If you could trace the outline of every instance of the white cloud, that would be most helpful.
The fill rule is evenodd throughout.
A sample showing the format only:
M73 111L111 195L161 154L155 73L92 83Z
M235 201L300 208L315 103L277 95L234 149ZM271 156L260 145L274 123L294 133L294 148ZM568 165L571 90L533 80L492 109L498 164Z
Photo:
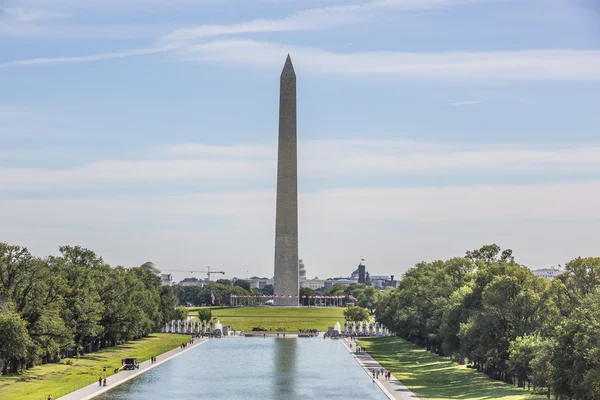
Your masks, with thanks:
M349 176L358 177L397 176L411 174L425 174L449 177L476 174L528 173L549 174L559 172L579 172L600 173L600 145L580 146L545 147L522 145L457 145L395 140L352 139L348 140L325 140L303 141L299 142L299 168L301 179L325 179ZM157 155L151 159L103 160L59 170L53 169L0 168L0 188L47 188L68 187L75 188L104 187L126 183L162 183L204 183L219 184L227 186L251 182L274 182L276 174L276 144L252 144L227 146L189 143L166 146L152 153ZM24 159L28 151L10 150Z
M264 67L276 69L281 68L283 56L287 53L291 53L295 65L300 74L387 77L397 79L434 79L450 81L468 81L492 82L518 80L555 80L600 81L600 50L532 50L489 52L453 52L431 53L381 52L337 53L319 49L289 46L281 44L248 40L233 39L199 43L191 42L164 42L157 46L84 56L30 59L3 63L0 67L10 67L88 62L167 52L175 52L181 59L198 62L211 62L228 65Z
M277 68L281 67L283 54L290 53L299 74L347 75L352 76L384 76L407 79L482 80L580 80L600 81L600 51L590 50L534 50L487 52L451 52L431 53L383 52L337 53L319 49L291 46L275 43L236 39L201 43L177 48L178 53L187 60L208 61L234 65L245 65Z
M102 53L84 56L49 58L38 58L16 61L0 64L0 67L14 67L23 66L46 65L53 65L71 63L76 63L98 61L125 58L134 56L154 54L166 51L166 48L156 47L144 48L127 50L115 52Z
M2 9L0 8L5 18L12 21L29 23L45 21L68 18L71 16L65 13L45 10L38 9L16 8L6 8Z
M482 104L482 101L458 101L460 102L455 102L447 104L449 106L466 106L471 105Z
M463 3L470 3L478 0L376 0L359 4L335 5L298 11L287 17L276 19L257 19L242 23L226 25L205 25L193 28L179 29L161 38L160 42L185 41L196 40L228 35L259 33L299 31L329 28L363 21L376 16L383 12L399 11L445 7Z
M355 188L327 189L312 193L300 193L300 219L306 229L312 230L322 223L344 228L349 224L365 223L392 223L402 221L478 221L517 218L537 219L600 218L600 208L596 206L600 193L600 180L580 183L567 183L536 185L486 185L410 188ZM110 225L117 221L163 223L167 222L178 223L188 218L218 218L219 222L210 222L206 228L213 229L217 225L234 223L242 230L271 230L271 223L274 216L275 194L274 189L265 191L208 193L174 196L151 196L137 195L110 197L45 199L37 200L0 200L0 217L10 219L17 218L16 212L27 221L42 220L46 217L70 214L69 220Z
M512 185L411 188L365 188L326 190L310 194L300 193L299 204L300 250L309 267L309 274L324 277L349 273L360 255L366 256L370 271L378 273L400 273L418 261L462 255L467 250L492 242L514 249L519 261L543 267L544 263L562 263L572 258L593 255L597 248L595 231L600 215L597 199L600 195L600 181L591 182L525 186ZM81 244L108 256L108 261L115 264L138 265L151 259L166 269L194 269L188 265L221 265L231 277L249 270L254 274L272 274L275 190L238 193L209 193L181 196L128 196L85 198L63 198L51 200L0 200L0 237L10 238L10 242L24 244L40 255L55 252L60 244Z

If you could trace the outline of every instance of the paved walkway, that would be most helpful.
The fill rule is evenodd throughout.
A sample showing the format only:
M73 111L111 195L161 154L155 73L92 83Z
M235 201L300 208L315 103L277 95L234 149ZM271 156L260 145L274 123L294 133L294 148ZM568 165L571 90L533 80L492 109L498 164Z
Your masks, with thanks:
M64 396L60 397L60 400L88 400L117 386L155 367L201 344L205 343L209 339L205 338L203 339L195 339L194 344L189 344L185 349L177 348L157 356L157 362L152 364L150 360L141 363L139 369L127 371L122 371L106 378L108 386L104 387L99 386L97 382Z
M407 388L397 379L392 374L389 381L384 379L380 374L380 379L375 379L375 383L379 386L389 399L396 400L418 400L418 397ZM359 364L372 380L372 370L381 368L382 366L367 353L355 353L356 346L356 342L350 340L347 338L341 341L346 348L354 357ZM352 345L352 349L348 348L351 343Z

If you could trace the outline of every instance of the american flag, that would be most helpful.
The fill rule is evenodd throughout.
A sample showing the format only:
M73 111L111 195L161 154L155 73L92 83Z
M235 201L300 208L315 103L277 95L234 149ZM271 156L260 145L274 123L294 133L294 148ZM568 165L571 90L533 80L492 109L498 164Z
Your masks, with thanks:
M353 295L349 295L349 299L355 301L355 302L358 301L357 298L356 299Z
M215 303L215 297L212 291L211 292L211 304L214 305Z

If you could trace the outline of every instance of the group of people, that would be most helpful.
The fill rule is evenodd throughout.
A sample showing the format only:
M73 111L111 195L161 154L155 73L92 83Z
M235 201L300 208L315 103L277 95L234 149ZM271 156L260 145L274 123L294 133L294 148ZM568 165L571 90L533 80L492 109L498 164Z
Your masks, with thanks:
M157 359L155 356L151 356L151 364L152 364L156 363Z
M386 370L382 367L378 368L375 368L372 370L373 380L378 379L379 379L380 374L381 376L382 374L385 380L390 380L391 374L391 372Z
M298 329L299 334L300 333L317 334L319 333L319 330L317 329Z
M356 348L355 353L366 353L366 350L363 348L357 345L356 344Z
M102 377L100 377L98 383L99 381L99 386L107 386L107 382L106 378L102 379Z

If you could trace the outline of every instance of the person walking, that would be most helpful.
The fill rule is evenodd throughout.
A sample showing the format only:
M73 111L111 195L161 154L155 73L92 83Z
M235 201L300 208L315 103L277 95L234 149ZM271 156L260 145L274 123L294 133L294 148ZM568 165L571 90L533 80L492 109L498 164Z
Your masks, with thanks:
M99 386L102 386L102 379L100 376L99 381Z
M107 381L105 377L103 381L103 386L107 386Z

